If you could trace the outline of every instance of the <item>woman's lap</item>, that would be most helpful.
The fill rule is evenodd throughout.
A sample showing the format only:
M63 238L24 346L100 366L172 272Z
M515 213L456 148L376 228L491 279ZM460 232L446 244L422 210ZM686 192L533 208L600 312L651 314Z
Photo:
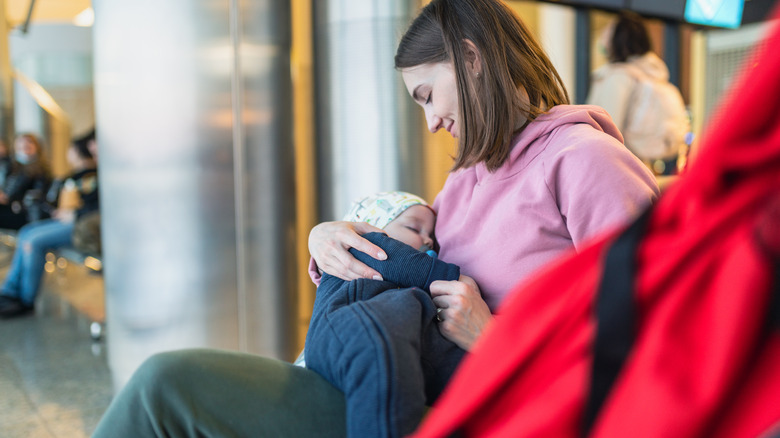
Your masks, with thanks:
M94 437L153 436L169 436L260 437L264 436L289 437L345 437L345 408L343 394L314 372L283 362L254 355L212 350L185 350L157 355L146 361L112 403L95 432Z

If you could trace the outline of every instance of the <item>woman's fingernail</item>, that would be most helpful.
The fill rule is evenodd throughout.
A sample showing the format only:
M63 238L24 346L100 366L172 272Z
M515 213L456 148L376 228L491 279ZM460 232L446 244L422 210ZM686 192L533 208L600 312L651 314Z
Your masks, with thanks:
M387 259L387 255L383 252L379 252L378 255L379 260L385 260Z
M373 278L375 280L381 281L384 279L379 275L374 275Z

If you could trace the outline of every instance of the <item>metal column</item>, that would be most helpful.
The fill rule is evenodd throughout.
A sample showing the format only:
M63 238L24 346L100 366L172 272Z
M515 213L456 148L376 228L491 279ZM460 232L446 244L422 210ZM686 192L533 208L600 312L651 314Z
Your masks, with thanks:
M576 51L576 94L569 97L573 98L573 103L580 104L584 104L587 99L590 85L591 65L590 49L591 45L590 13L588 9L581 7L576 7L576 28L575 32L576 36L575 41Z
M14 120L13 116L14 112L13 87L13 70L10 57L9 34L10 30L8 24L6 0L0 0L0 141L6 141L9 150L13 150L12 141L14 134Z
M670 76L669 79L671 83L678 87L680 86L680 73L681 69L680 54L680 25L677 23L669 21L664 21L664 60L668 67Z
M394 54L400 37L418 11L418 2L413 0L317 0L314 4L315 64L317 95L318 197L320 204L320 218L324 220L340 219L354 198L382 190L405 190L420 194L423 190L423 117L406 91L399 73L394 68Z
M222 2L185 0L120 2L95 0L94 46L96 115L99 146L109 361L117 388L122 386L141 362L155 352L190 347L210 347L244 351L285 359L294 359L296 298L294 239L295 212L289 52L290 42L289 0L227 0Z

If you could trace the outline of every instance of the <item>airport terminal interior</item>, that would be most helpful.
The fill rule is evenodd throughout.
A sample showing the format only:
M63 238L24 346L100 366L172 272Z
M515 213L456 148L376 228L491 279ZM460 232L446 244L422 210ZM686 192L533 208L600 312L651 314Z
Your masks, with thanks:
M72 142L95 130L99 161L101 248L82 251L71 242L48 252L34 310L17 317L0 319L0 436L7 438L73 438L90 436L110 401L145 359L161 351L200 347L249 352L292 362L302 349L316 291L309 277L308 233L317 222L337 220L355 198L382 190L407 190L432 202L444 183L456 152L456 142L443 130L428 132L422 112L409 95L392 63L399 37L427 0L202 0L0 0L0 141L12 146L16 134L31 133L40 138L54 178L63 178L72 171L67 154ZM697 156L697 142L726 92L769 27L774 0L661 0L581 0L547 1L504 1L527 24L551 58L574 103L585 104L592 72L608 62L598 38L620 9L631 9L644 19L654 50L669 68L669 81L680 90L689 122L686 148L668 166L682 169ZM0 281L5 282L18 248L16 229L0 225ZM675 182L675 171L655 172L662 189ZM724 13L706 9L717 2Z

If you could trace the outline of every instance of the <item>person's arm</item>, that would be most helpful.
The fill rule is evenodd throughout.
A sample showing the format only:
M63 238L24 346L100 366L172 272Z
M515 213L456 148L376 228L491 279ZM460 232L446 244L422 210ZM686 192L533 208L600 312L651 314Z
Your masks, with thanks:
M460 270L458 266L436 259L382 233L367 233L363 237L384 250L387 255L387 260L380 261L354 249L349 250L358 260L380 273L384 280L394 283L401 287L418 287L428 291L432 282L439 280L457 280L460 276Z
M26 191L32 186L33 180L30 176L22 171L9 176L5 190L5 193L8 199L8 202L21 201Z
M310 253L312 257L309 268L309 272L315 284L319 284L320 276L319 271L324 271L343 280L353 280L359 278L370 278L381 280L381 275L375 270L358 261L348 250L354 248L361 252L374 256L378 260L384 260L388 257L383 250L362 237L361 235L371 232L382 232L382 230L366 223L340 221L336 222L325 222L317 225L310 232L308 244Z
M659 191L655 178L642 162L612 136L600 132L588 134L573 129L567 136L566 147L561 149L550 161L545 170L545 183L558 204L575 248L579 250L586 241L617 226L627 224L658 198Z

